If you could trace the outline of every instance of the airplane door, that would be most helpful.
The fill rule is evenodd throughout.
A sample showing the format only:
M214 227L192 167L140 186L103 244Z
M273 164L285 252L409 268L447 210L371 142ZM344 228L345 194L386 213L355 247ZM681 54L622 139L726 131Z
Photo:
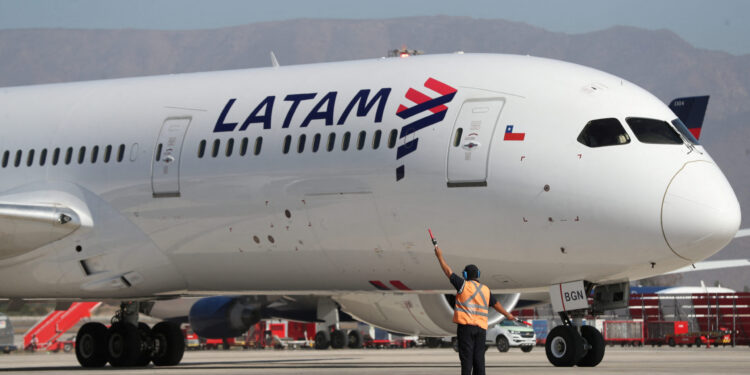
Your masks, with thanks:
M448 187L486 186L488 160L491 142L495 127L504 104L504 100L499 98L491 99L468 100L463 103L454 127L449 148L447 169Z
M191 117L185 117L181 118L169 118L164 121L157 142L156 148L152 162L152 188L154 197L177 197L180 195L179 174L180 157L184 139L186 132L191 121Z

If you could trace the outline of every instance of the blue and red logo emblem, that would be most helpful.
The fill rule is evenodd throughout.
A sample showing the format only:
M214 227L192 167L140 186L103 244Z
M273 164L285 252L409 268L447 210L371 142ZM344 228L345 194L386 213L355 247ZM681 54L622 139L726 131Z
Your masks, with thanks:
M403 119L409 119L415 116L429 111L431 114L417 119L402 127L400 133L399 138L404 138L422 129L435 124L441 121L445 118L448 108L445 104L450 103L458 90L433 78L428 78L424 85L424 87L440 95L434 98L410 87L404 97L415 104L411 107L407 107L403 104L399 106L396 115ZM417 149L418 141L417 137L397 147L397 160L399 160ZM403 179L405 175L405 167L402 163L396 170L397 181Z

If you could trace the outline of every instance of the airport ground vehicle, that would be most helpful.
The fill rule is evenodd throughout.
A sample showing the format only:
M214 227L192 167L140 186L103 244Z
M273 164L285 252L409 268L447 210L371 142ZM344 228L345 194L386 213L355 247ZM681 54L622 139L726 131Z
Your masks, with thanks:
M0 313L0 351L7 354L13 351L17 350L17 348L14 344L14 334L13 327L9 318L7 315Z
M64 339L56 340L46 347L46 351L58 352L62 350L63 352L68 353L72 351L75 347L75 336L70 336Z
M182 329L185 337L185 350L198 350L202 349L201 341L198 335L191 329L189 325L188 325Z
M504 320L487 329L487 337L486 341L488 346L493 344L501 352L506 352L511 348L519 347L524 352L530 352L536 344L536 335L534 329L530 326L521 322Z

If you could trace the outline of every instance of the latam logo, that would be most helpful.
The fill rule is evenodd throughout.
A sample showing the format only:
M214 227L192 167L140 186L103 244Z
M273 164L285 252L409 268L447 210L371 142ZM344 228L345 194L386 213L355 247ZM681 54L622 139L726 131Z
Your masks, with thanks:
M387 87L377 90L361 89L352 97L341 97L337 91L330 91L321 96L317 93L299 93L282 96L270 95L255 103L242 103L236 107L237 98L232 98L227 101L218 117L213 130L214 133L245 131L252 126L261 126L265 131L274 127L274 113L281 112L283 119L281 128L299 127L306 128L312 124L322 124L326 126L345 125L350 118L355 117L363 118L372 117L375 124L382 123L384 112L392 89ZM430 91L429 95L410 87L404 97L414 104L410 107L400 104L396 113L399 118L411 121L401 128L399 138L403 139L422 129L431 126L444 120L448 109L446 104L452 101L458 90L433 78L428 78L423 86ZM397 161L417 150L418 138L414 138L397 147ZM403 163L396 168L396 180L400 182L405 176L405 167ZM346 103L342 112L336 111L336 103ZM281 118L276 116L276 122Z
M458 90L433 78L428 78L424 85L424 87L440 95L434 98L410 87L404 97L415 104L411 108L404 105L400 105L396 113L398 117L405 120L429 111L431 114L419 118L405 125L401 129L399 138L402 139L424 128L431 126L444 120L448 109L445 104L450 103ZM413 152L417 149L419 138L415 138L401 145L397 149L397 161ZM396 178L398 182L405 177L405 164L400 164L396 170Z

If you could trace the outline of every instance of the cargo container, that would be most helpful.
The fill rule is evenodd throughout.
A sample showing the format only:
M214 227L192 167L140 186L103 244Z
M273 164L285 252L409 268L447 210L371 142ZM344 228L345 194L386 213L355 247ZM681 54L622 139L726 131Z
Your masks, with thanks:
M549 331L549 324L547 320L533 320L532 325L536 338L537 345L545 345L547 336Z
M622 346L630 345L635 346L639 346L643 345L645 337L644 332L644 326L642 321L603 321L603 335L606 344L612 345L619 344Z

